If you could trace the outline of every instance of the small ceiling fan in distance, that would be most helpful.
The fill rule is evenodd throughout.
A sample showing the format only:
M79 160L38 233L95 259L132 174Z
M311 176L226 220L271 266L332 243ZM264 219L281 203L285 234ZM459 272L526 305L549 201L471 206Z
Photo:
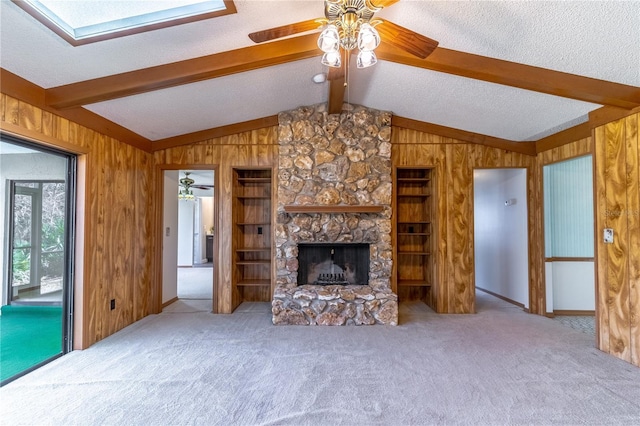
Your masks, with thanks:
M184 172L184 177L179 180L179 190L178 195L179 199L190 200L196 199L191 188L195 189L208 190L213 189L214 185L204 184L195 184L195 181L191 178L189 176L192 172Z
M359 28L364 24L374 27L379 35L381 41L422 59L430 55L438 45L438 41L432 39L384 19L373 19L376 12L395 3L400 0L324 0L324 7L325 18L313 19L251 33L249 36L256 44L315 30L325 29L334 24L339 32L341 47L346 50L352 50L357 43L354 39L354 30Z

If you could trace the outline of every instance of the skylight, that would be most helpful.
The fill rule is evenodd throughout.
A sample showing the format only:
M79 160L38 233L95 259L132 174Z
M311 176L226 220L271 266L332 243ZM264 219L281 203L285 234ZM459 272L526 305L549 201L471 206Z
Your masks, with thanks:
M235 13L235 6L231 0L111 0L107 1L75 0L13 0L13 2L28 12L37 19L73 45L79 45L195 21Z

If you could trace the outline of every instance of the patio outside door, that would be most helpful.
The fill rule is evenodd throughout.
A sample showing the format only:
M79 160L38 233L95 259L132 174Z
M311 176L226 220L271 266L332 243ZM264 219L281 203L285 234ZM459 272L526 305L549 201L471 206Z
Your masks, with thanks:
M18 377L69 351L71 347L72 265L73 217L75 194L75 156L46 149L3 136L0 142L0 171L3 226L2 231L4 242L0 255L3 260L3 283L0 293L2 304L0 312L0 384L4 385Z

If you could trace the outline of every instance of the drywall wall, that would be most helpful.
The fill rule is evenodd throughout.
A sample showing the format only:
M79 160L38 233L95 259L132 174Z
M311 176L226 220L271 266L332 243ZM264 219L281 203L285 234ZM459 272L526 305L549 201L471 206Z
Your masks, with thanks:
M197 204L195 201L186 201L182 200L178 202L178 241L177 266L182 267L186 266L190 267L193 265L194 253L194 215Z
M547 286L552 288L552 295L553 299L552 310L555 311L561 310L576 311L595 311L595 276L594 261L589 261L573 262L567 261L555 262L546 262L550 267L547 271L548 274L546 278Z
M528 246L526 169L475 169L474 174L474 230L475 276L476 287L487 290L528 307Z
M178 187L178 171L164 171L163 199L163 242L162 247L163 253L162 274L162 302L163 304L177 297L177 270L178 248L178 203L176 187Z

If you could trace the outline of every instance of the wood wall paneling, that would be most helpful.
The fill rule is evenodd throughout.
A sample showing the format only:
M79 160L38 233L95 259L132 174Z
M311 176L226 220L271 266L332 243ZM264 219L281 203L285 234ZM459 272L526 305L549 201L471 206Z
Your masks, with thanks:
M640 366L640 174L639 170L640 162L640 138L638 134L638 129L640 114L625 118L625 135L627 151L626 165L627 177L627 215L629 241L628 245L629 259L629 288L630 352L631 363Z
M209 139L188 145L182 145L155 151L153 156L154 166L171 165L176 168L182 165L216 165L218 193L215 206L218 215L216 225L219 251L214 262L220 265L230 266L215 268L216 280L217 304L216 308L218 313L231 313L240 303L240 295L232 288L232 246L233 168L272 167L277 164L278 151L277 138L278 126L272 126ZM155 274L161 265L156 265Z
M598 268L597 273L598 285L597 309L598 345L600 349L640 367L639 329L640 275L640 180L638 168L640 163L638 127L639 114L634 114L595 129L595 142L596 188L595 192L597 209L596 213L597 257ZM605 245L601 237L604 228L612 228L614 232L614 243Z
M79 280L82 286L78 292L81 296L81 313L75 319L82 322L82 334L76 337L75 348L85 348L140 318L149 314L150 264L149 256L151 240L140 230L149 229L151 223L147 212L152 193L149 180L144 176L150 176L151 155L130 145L106 136L31 103L22 101L3 92L0 98L0 126L13 134L70 152L82 155L86 166L84 204L76 210L83 216L84 229L77 230L84 233L84 251L78 255L83 266L76 268L84 274ZM111 311L109 306L110 298L116 298L116 309ZM33 97L36 102L41 102L35 91Z

